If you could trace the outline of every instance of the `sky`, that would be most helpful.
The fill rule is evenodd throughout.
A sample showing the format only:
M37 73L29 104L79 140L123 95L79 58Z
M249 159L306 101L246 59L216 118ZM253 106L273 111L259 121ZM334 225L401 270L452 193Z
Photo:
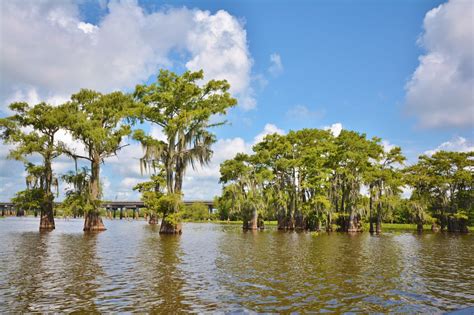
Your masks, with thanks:
M343 128L382 138L385 148L400 146L412 165L420 154L432 154L438 150L474 151L474 2L467 0L431 1L378 1L374 0L298 1L116 1L21 0L0 2L0 118L12 115L7 106L14 101L25 101L33 105L43 101L56 105L65 102L81 88L90 88L105 93L117 90L132 92L136 84L153 82L160 68L179 72L204 69L205 79L227 79L239 104L227 114L228 124L214 130L218 140L213 147L214 157L207 167L187 171L184 185L184 199L189 200L207 200L220 193L219 164L239 152L251 152L251 147L269 133L282 133L303 128L330 128L336 135ZM129 139L123 140L130 145L104 163L101 170L104 198L111 200L139 200L139 195L131 189L136 183L146 180L148 175L140 172L139 162L142 152L140 145ZM23 164L6 158L12 145L0 144L0 200L6 200L25 187ZM53 165L57 177L74 168L74 164L66 157L59 157ZM64 132L59 138L80 152L81 145ZM163 136L158 126L148 125L140 126L157 138Z

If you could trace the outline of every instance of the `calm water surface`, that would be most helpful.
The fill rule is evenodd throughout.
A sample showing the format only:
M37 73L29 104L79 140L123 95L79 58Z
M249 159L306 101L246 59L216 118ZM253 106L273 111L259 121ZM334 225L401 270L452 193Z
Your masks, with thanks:
M112 312L126 311L163 313L176 312L322 312L353 312L438 313L474 305L474 235L418 234L397 232L374 236L364 233L356 235L338 234L285 233L272 230L246 234L237 226L210 224L185 224L183 236L159 236L157 227L152 227L143 221L105 221L108 230L98 234L86 234L82 232L82 220L56 220L57 229L49 233L38 233L38 219L28 218L9 218L0 220L0 312L60 312L83 311Z

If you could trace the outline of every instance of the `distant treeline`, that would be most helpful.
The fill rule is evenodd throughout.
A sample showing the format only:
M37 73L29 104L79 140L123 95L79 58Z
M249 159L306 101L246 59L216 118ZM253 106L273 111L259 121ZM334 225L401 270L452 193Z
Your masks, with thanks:
M405 166L405 159L399 147L385 149L379 138L368 139L365 134L344 130L336 137L328 130L305 129L282 135L275 134L266 136L264 140L253 147L253 154L239 154L234 158L221 164L222 195L216 199L220 219L242 219L244 229L262 229L264 220L278 220L278 229L291 230L318 230L322 229L355 232L362 230L362 221L369 222L370 232L381 232L382 222L416 223L420 232L425 224L432 224L434 231L438 229L457 232L468 232L467 226L474 223L473 190L474 152L437 152L431 156L422 155L416 164ZM411 192L410 199L402 199L403 190Z

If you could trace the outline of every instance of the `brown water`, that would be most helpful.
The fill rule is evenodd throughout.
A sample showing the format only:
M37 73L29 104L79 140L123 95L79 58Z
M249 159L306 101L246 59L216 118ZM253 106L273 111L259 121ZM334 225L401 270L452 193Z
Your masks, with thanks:
M77 311L122 312L128 311L165 313L174 312L310 312L356 312L437 313L474 305L474 235L461 235L398 233L385 233L380 236L338 234L283 233L273 230L262 232L242 232L239 226L208 224L185 224L183 236L159 236L158 230L141 221L105 221L108 230L98 234L84 234L81 230L83 220L56 220L57 229L49 233L38 233L38 220L31 218L9 218L0 220L0 312L66 312Z

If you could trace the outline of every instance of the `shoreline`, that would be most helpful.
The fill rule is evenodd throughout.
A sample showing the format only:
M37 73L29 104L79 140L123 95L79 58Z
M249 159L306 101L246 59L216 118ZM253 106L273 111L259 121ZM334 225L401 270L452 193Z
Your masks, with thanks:
M417 227L416 224L404 223L382 223L382 229L388 231L416 231ZM184 220L183 223L207 223L229 225L242 225L244 221L240 220L233 221L221 220L199 220L195 221L191 220ZM265 221L265 226L273 227L277 227L277 221ZM144 221L143 216L137 219L127 218L123 217L122 221ZM26 216L19 217L13 216L8 216L0 217L0 219L4 219L9 217L22 218L36 218L30 214ZM63 220L78 219L82 220L85 218L73 218L55 217L55 220ZM369 223L363 223L363 232L368 232L369 228ZM423 231L431 232L431 225L423 225ZM112 219L103 217L104 220L119 221L121 220L118 218ZM469 232L474 232L474 226L468 226ZM319 231L324 233L324 230ZM315 231L309 231L312 232L317 232Z

